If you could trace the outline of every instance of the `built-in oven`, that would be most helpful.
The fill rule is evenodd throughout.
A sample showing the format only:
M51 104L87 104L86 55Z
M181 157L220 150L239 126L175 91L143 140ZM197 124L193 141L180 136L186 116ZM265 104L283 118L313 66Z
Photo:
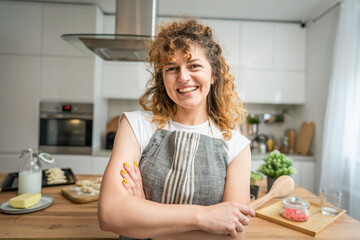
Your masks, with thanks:
M39 139L39 149L42 151L55 154L90 154L92 150L92 138L93 116L93 104L87 103L42 102L40 104L40 116Z

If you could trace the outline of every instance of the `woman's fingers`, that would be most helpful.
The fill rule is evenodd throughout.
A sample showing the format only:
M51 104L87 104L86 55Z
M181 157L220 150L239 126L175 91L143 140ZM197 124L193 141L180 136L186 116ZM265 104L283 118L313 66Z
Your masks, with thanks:
M128 185L128 180L125 178L124 177L122 183L125 188L129 193L133 195L133 193L129 184Z
M240 212L246 216L247 215L252 216L250 217L255 217L255 212L252 208L247 205L242 204L238 203L236 204L238 204L238 208Z
M143 189L141 175L137 162L134 162L134 166L132 168L126 161L123 165L124 169L121 169L121 176L125 179L127 180L126 186L127 186L126 190L131 189L131 194L138 196L145 199L145 195ZM125 184L124 180L122 184Z
M135 160L134 163L134 171L137 177L138 181L136 185L138 189L139 195L140 197L145 198L145 195L143 189L142 179L140 170L137 162Z
M226 234L229 235L231 237L236 238L238 233L238 231L234 229L232 229L229 231L230 232Z
M205 209L207 209L202 216L201 221L204 225L202 225L204 231L220 234L225 234L232 237L236 237L239 233L245 231L245 227L250 223L248 216L254 216L254 212L253 209L246 205L241 204L237 202L223 202L218 204L209 206Z
M136 185L139 184L139 177L135 170L131 167L130 166L130 165L125 162L124 164L124 168L131 178L132 180ZM136 166L135 167L136 169Z
M121 169L120 173L123 178L123 184L126 189L127 189L130 194L135 195L136 195L136 184L133 180L131 175L126 170L122 169Z

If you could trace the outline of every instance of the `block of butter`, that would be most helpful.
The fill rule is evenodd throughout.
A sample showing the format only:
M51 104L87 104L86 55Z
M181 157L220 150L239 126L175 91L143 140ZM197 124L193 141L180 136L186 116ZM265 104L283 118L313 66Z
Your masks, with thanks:
M15 208L28 208L36 204L40 201L41 195L41 193L25 193L10 199L9 202L10 205Z

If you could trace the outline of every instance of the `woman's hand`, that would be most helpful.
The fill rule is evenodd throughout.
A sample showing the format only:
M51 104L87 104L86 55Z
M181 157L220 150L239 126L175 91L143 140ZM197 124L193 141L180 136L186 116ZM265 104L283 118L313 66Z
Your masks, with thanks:
M218 204L205 207L201 213L199 218L200 224L206 232L218 234L224 234L228 235L232 237L236 237L239 232L244 232L245 228L250 222L247 216L249 215L252 217L256 216L254 210L250 207L246 205L241 204L237 202L223 202Z
M137 196L141 198L146 199L143 188L141 175L137 162L134 162L134 163L133 167L129 167L131 166L125 162L123 166L124 170L123 168L120 173L123 178L123 182L122 180L123 185L128 192L133 195Z

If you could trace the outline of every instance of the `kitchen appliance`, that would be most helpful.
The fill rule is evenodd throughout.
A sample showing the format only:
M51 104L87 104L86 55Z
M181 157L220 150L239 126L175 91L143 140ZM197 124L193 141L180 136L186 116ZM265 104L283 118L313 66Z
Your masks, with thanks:
M116 132L111 131L113 132L108 132L106 136L106 149L113 149L113 146L115 139Z
M93 104L89 103L72 103L50 102L40 102L40 108L39 149L40 149L49 153L62 154L90 154L92 151L92 139L93 117Z
M105 60L120 61L145 61L145 59L148 54L145 42L150 38L154 36L155 31L156 7L156 0L116 0L116 34L65 34L60 37L82 52L89 55L93 55L94 53Z

